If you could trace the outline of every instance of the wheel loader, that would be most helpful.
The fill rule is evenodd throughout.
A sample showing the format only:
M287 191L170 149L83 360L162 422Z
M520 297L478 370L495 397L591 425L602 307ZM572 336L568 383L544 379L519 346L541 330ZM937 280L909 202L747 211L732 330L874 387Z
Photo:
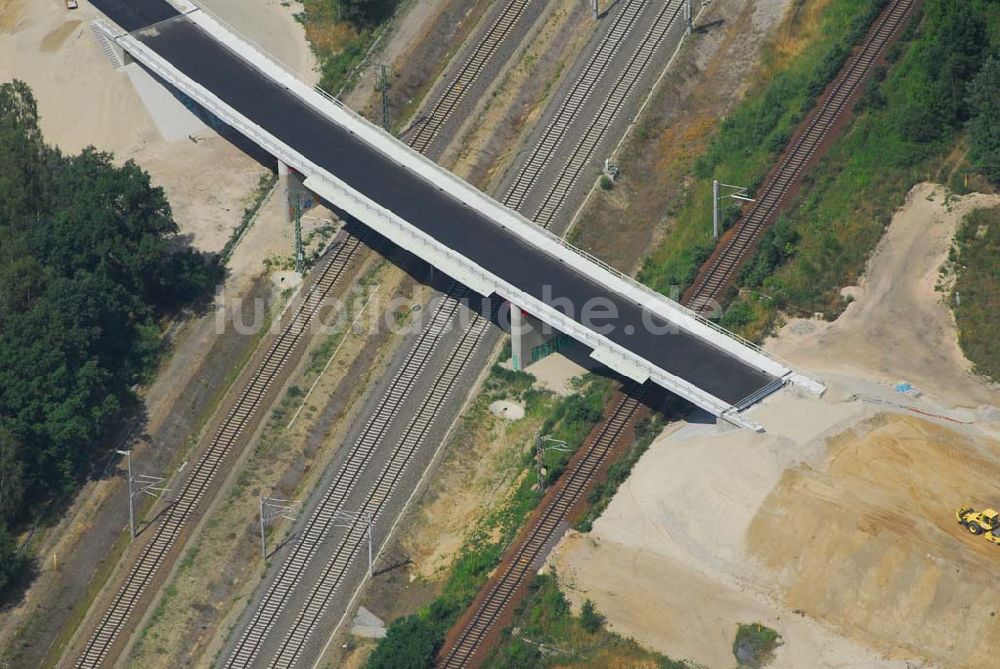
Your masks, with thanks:
M987 533L987 539L994 543L1000 544L1000 537L996 537L993 533L994 530L1000 530L1000 513L992 508L988 508L978 512L969 506L964 506L956 511L956 516L958 523L966 527L969 532L976 535Z

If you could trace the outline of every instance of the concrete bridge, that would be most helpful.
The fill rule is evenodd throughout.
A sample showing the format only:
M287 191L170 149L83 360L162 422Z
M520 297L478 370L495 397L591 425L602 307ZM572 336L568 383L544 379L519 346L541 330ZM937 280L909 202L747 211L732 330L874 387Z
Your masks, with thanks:
M113 23L95 22L95 33L119 59L132 58L301 175L307 188L369 227L482 295L496 294L545 323L592 349L592 357L620 374L639 382L651 381L731 423L759 430L762 428L740 412L789 382L818 394L824 387L753 345L569 245L426 158L316 88L307 85L257 47L187 0L91 0ZM513 324L515 338L521 325Z

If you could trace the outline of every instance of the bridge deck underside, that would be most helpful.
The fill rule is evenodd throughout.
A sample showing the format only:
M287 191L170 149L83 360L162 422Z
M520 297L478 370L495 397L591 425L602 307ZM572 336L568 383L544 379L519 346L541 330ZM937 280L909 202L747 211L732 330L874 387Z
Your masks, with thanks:
M580 321L582 307L601 297L617 311L617 318L589 324L595 330L606 324L613 328L605 336L662 369L733 405L773 383L776 379L682 329L666 334L652 332L643 321L665 326L665 322L556 259L391 160L318 112L237 56L185 18L162 21L170 16L156 0L94 0L95 5L123 28L135 30L146 17L162 22L132 34L178 69L266 131L359 192L510 284L554 306L572 304L574 320Z

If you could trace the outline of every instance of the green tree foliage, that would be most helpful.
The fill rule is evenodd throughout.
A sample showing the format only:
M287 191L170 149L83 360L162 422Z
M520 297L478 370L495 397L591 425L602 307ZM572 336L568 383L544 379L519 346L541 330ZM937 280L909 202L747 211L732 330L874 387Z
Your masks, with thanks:
M783 640L778 632L759 623L747 624L740 623L738 627L736 637L733 644L733 653L740 668L755 669L766 666L773 659L776 648L782 644Z
M912 141L926 143L944 137L968 119L969 112L966 88L981 66L990 40L984 13L975 10L967 0L937 0L926 3L924 10L925 15L909 57L901 65L902 72L897 75L906 77L907 85L901 89L903 94L896 102L896 121L903 137Z
M439 628L425 617L415 614L396 620L389 626L385 638L378 644L365 665L367 669L424 669L433 666L435 656L443 639Z
M591 599L586 599L581 608L580 623L581 627L588 633L593 634L600 630L603 624L604 620L603 616L597 612L596 608Z
M752 310L739 307L728 323L746 336L760 337L770 328L780 310L791 307L798 311L821 312L832 318L846 305L839 288L856 281L892 214L916 181L940 178L941 167L968 123L976 125L976 96L997 93L988 83L991 72L982 69L990 53L996 53L1000 34L1000 4L994 0L926 0L889 55L886 73L877 72L844 136L839 137L819 166L808 174L797 201L771 233L764 238L740 278L741 286L760 290L766 299L754 300ZM985 130L996 132L995 121L985 120Z
M970 157L973 162L987 177L995 182L1000 182L1000 56L994 55L987 60L969 87L969 104L971 119L969 123L970 139Z
M1000 338L996 335L1000 328L1000 207L975 210L966 216L956 234L952 255L956 279L951 299L959 331L959 341L965 354L973 363L977 372L1000 383Z
M159 349L156 317L211 287L220 274L213 260L176 244L177 227L162 189L151 186L149 176L131 161L115 167L110 155L89 148L71 157L44 143L38 124L38 112L31 91L23 82L0 84L0 466L0 523L27 522L31 509L48 500L63 498L74 490L98 449L106 448L133 385L147 377ZM0 541L0 574L10 561Z

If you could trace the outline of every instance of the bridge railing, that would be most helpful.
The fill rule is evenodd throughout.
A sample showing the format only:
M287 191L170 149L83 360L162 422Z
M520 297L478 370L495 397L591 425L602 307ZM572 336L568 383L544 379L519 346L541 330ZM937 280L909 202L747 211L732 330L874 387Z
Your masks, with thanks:
M620 345L595 332L499 277L490 274L461 254L440 243L425 232L414 228L392 212L352 189L336 176L329 173L289 146L283 143L224 103L202 86L179 71L145 44L131 35L112 28L99 19L96 24L138 60L168 83L182 91L245 136L279 159L307 176L306 186L393 241L428 261L441 266L443 271L453 270L457 277L487 285L496 293L543 318L554 327L572 336L591 348L607 351L622 361L639 369L657 384L732 422L757 430L760 426L733 411L734 407L644 359Z
M203 6L188 2L184 3L192 7L191 12L184 12L187 14L196 11L200 11L245 43L252 47L267 60L284 71L289 75L305 83L303 73L274 56L261 45L222 19L219 15ZM317 85L311 85L313 90L327 100L359 120L369 121L324 89Z
M648 287L589 253L574 246L565 240L517 213L497 203L505 212L518 218L520 223L530 226L532 233L545 237L606 271L635 288L655 302L667 300L671 306L682 314L764 357L773 361L788 369L792 369L790 363L765 350L757 344L723 327L693 310ZM263 58L277 67L299 84L310 85L303 81L300 73L269 53L259 44L228 24L216 14L187 0L179 0L187 7L192 8L186 14L202 13L251 48ZM312 90L369 129L373 128L390 141L398 144L411 153L411 148L393 135L382 130L339 100L318 86L311 86ZM467 183L418 152L413 152L418 159L434 170L442 171L445 178L458 182L460 186L468 187Z
M484 270L460 253L439 243L424 232L398 221L395 214L362 195L351 192L350 188L326 177L319 176L319 182L305 185L330 200L378 231L381 221L391 226L391 230L382 231L392 241L425 260L436 258L439 264L441 259L480 279L484 283L494 286L497 294L520 307L526 309L554 327L593 349L610 350L617 357L643 371L657 384L670 389L696 404L736 424L760 431L760 425L739 415L740 407L725 402L689 382L662 369L624 347L615 343L502 279ZM776 379L775 383L782 385L786 379Z

